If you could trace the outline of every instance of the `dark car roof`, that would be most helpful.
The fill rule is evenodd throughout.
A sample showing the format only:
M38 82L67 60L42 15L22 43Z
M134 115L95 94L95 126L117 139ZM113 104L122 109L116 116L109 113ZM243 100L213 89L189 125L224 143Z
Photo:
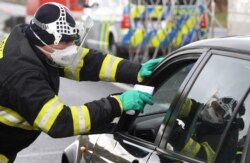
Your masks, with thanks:
M204 48L204 47L216 49L226 50L233 51L240 51L248 53L249 52L250 54L250 36L235 36L233 37L217 38L201 40L201 41L194 42L183 47L181 50L187 49L200 48Z

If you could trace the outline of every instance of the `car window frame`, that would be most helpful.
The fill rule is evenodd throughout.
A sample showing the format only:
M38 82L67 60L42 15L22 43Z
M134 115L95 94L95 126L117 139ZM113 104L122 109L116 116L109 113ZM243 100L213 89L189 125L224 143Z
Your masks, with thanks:
M250 94L250 84L247 90L241 98L238 103L233 114L224 131L223 132L223 133L220 139L218 147L216 151L214 160L216 163L216 159L217 160L220 153L222 149L221 149L224 142L225 138L226 137L234 118L235 118L241 106ZM246 146L247 145L243 150L244 153L248 152L246 151L250 152L249 150L250 146L249 148L249 142L246 142ZM241 162L245 162L242 160L245 160L246 157L250 157L250 156L243 155L241 159ZM247 134L248 133L247 137L249 137L246 139L249 139L250 135L249 132L250 134L250 126L249 126L248 130ZM248 149L247 151L245 150Z
M230 127L240 108L240 107L244 102L250 94L250 84L248 88L245 92L244 92L242 97L240 99L230 120L229 121L220 139L218 147L216 151L215 150L215 154L214 161L216 162L220 153L222 149L221 149L224 142L226 136L229 131ZM215 55L219 55L228 57L232 57L234 58L246 60L250 61L250 58L248 54L243 52L232 52L217 50L211 50L211 53ZM242 162L244 162L246 157L247 158L250 157L250 156L245 155L248 150L246 152L246 149L249 149L249 142L246 142L246 146L243 151L245 154L242 156L241 161ZM247 134L248 132L248 139L250 139L250 125Z
M173 104L172 108L175 108L172 115L169 119L171 120L165 124L165 128L162 129L163 134L159 144L159 149L165 150L167 153L169 152L175 155L176 154L177 156L179 152L176 152L166 149L166 145L169 137L174 125L174 121L177 118L179 110L180 110L185 98L186 98L196 80L206 64L213 55L217 55L230 57L248 60L250 60L249 55L243 51L237 51L239 52L234 51L230 51L226 49L216 50L218 49L209 49L205 55L204 53L199 64L193 71L194 71L187 84L183 90L182 95L181 93L179 97ZM179 155L181 157L184 159L191 159L196 162L202 162L202 161L195 158L192 158L188 156L187 157L185 156ZM241 101L237 104L237 110L241 104L247 97L249 91L246 91L246 97L241 97ZM229 123L227 125L228 129L230 128L233 118L231 118ZM215 160L220 151L219 147L216 151L215 156ZM250 139L247 145L244 150L247 148L250 149ZM221 146L222 146L224 138L223 140L221 136L220 142ZM223 134L226 136L226 129ZM245 158L243 159L250 157L250 156L245 156ZM250 126L249 129L248 133L250 133ZM234 117L237 113L237 111L236 111ZM250 137L249 134L248 137Z
M250 160L250 126L249 126L248 130L247 134L248 132L246 140L246 145L245 143L246 146L243 151L243 156L242 154L241 162L247 162L245 161Z
M209 48L208 50L204 51L198 60L196 66L195 64L191 71L186 78L183 83L185 82L185 85L182 85L180 88L181 92L174 98L174 102L172 103L170 107L173 108L172 114L168 121L164 120L166 119L163 120L167 122L161 126L161 132L163 133L161 137L157 138L157 140L159 143L159 148L164 149L168 141L168 139L173 128L176 117L177 119L178 113L184 101L197 78L200 73L205 65L208 61L211 56L211 53Z
M171 65L171 69L173 69L172 67L174 63L179 62L187 62L191 63L191 61L195 61L194 67L197 67L196 62L198 62L203 55L207 52L207 49L201 48L197 49L195 49L180 51L175 52L177 53L172 53L161 63L165 63L163 64L159 64L159 66L154 70L153 75L142 83L143 84L152 86L156 86L158 84L153 81L157 78L157 76L165 71L166 67L170 67ZM159 129L158 131L154 143L141 139L127 133L127 128L123 126L118 126L126 123L132 123L138 115L138 113L134 115L127 115L123 113L120 118L118 122L117 127L114 132L114 137L117 141L121 140L121 136L122 137L128 140L141 145L151 147L152 150L153 146L155 148L159 146L160 141L159 136L160 138L162 133ZM183 89L188 82L193 73L193 67L191 70L181 85L179 89L177 94L181 94L178 92ZM156 90L160 87L159 83L155 90ZM165 80L169 77L164 77Z

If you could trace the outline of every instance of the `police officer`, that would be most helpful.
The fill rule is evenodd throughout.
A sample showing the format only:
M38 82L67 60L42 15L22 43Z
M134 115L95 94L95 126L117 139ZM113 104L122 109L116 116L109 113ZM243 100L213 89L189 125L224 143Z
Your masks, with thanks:
M75 21L66 7L57 3L48 3L41 6L37 11L30 24L17 25L13 30L0 44L0 162L13 162L18 152L28 146L43 132L54 138L58 138L67 137L80 134L88 134L104 125L109 123L116 117L120 116L123 111L134 110L142 111L145 104L153 104L152 95L138 91L132 90L126 91L119 95L112 96L77 106L67 106L58 98L59 80L59 76L80 81L109 81L129 83L134 84L140 82L147 77L151 75L154 68L162 59L153 59L143 64L132 63L127 60L97 51L76 46L73 42L80 37L78 32L82 30L77 28Z

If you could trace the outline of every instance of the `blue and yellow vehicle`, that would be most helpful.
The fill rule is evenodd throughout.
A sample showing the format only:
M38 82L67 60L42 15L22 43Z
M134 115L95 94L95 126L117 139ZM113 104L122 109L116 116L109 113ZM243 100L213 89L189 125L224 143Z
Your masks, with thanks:
M202 39L207 37L207 23L206 6L200 0L186 0L185 3L180 0L111 0L89 0L89 5L84 6L91 6L91 4L95 3L97 7L84 9L84 13L90 16L94 21L94 25L89 34L86 40L86 45L87 47L110 52L115 55L126 58L134 58L135 55L153 57L159 54L167 54L171 49L175 49L194 41Z

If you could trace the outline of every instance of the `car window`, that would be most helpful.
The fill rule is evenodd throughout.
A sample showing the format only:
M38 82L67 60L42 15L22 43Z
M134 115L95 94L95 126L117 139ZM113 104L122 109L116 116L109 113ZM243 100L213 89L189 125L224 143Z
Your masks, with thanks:
M166 79L158 90L153 94L154 105L146 105L144 109L144 112L139 114L139 116L163 112L165 113L169 108L171 103L179 88L185 78L192 67L193 65L193 63L185 66L179 70L174 73L170 78Z
M210 162L213 160L222 134L231 118L233 111L249 86L250 80L250 61L230 57L217 55L212 55L199 75L187 96L183 101L183 103L180 109L169 138L169 142L166 148L177 152L203 161ZM231 155L227 155L228 157L223 158L225 162L232 162L232 159ZM230 150L227 154L230 154Z
M223 158L228 155L232 157L231 160L234 160L234 163L240 163L243 152L245 146L247 134L250 126L250 118L249 120L250 114L250 95L248 95L248 96L241 106L239 106L239 110L231 124L226 136L223 142L220 152L216 161L220 162L224 162L228 160L222 159Z
M162 71L160 74L161 85L156 91L153 96L154 104L155 105L146 105L144 109L144 112L139 114L139 115L134 122L133 127L127 132L130 134L141 139L143 139L150 142L154 142L155 139L158 132L158 130L163 120L165 114L169 108L170 105L178 91L185 78L191 69L194 61L188 61L188 63L184 63L179 65L178 68L166 68L163 73ZM169 74L172 73L172 75Z

